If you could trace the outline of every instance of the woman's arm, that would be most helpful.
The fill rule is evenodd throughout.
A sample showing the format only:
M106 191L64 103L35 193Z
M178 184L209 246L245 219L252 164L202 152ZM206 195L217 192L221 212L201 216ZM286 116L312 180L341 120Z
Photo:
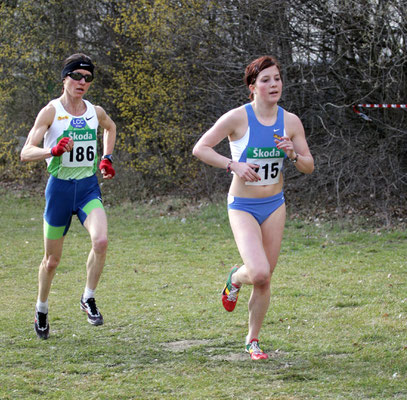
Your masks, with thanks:
M314 160L310 152L305 136L303 125L300 119L296 115L285 111L285 128L287 136L283 137L279 143L277 143L277 148L282 149L287 155L290 160L296 160L295 165L300 172L308 174L312 173L314 169Z
M232 110L222 116L199 140L193 148L193 155L209 165L220 168L227 169L234 171L237 176L246 181L256 181L261 178L255 171L256 165L252 164L233 161L231 159L220 154L213 149L214 147L227 137L239 139L244 134L247 128L247 119L245 109L240 107Z
M213 126L204 134L202 136L193 148L192 154L207 164L216 167L226 169L230 161L230 159L216 152L213 148L228 136L233 134L236 125L238 121L238 115L237 110L232 110L219 118Z

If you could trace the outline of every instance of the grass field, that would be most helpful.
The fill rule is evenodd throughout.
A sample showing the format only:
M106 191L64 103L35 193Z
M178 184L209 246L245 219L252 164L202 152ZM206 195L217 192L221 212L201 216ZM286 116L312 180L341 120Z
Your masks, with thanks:
M37 273L42 254L42 198L8 194L3 189L0 193L0 322L0 399L338 399L407 399L407 232L363 230L353 226L288 219L281 255L272 283L272 302L262 330L261 345L272 357L264 362L252 362L243 350L247 326L247 306L250 290L243 287L235 312L227 314L221 306L220 293L230 266L240 261L229 227L224 203L187 205L181 200L107 207L110 239L107 262L96 296L106 323L100 327L91 327L78 306L85 282L85 263L90 243L85 231L75 219L65 242L63 258L54 281L50 298L51 338L46 341L37 340L33 328L34 307L37 294Z

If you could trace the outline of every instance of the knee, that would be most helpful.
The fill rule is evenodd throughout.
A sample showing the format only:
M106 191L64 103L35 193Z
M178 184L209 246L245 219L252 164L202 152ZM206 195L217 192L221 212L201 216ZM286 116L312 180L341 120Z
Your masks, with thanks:
M108 241L107 237L99 237L92 240L92 247L96 254L102 254L106 253L108 245Z
M55 271L55 270L59 264L60 260L60 258L53 255L47 255L49 256L45 256L42 263L43 268L48 272L52 272Z
M253 285L260 286L262 286L269 285L271 277L271 274L269 270L263 269L265 270L261 270L255 271L252 277L252 279Z

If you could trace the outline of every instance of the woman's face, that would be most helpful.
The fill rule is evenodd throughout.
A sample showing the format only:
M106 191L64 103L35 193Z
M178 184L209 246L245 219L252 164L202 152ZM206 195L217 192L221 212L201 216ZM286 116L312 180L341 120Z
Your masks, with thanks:
M78 69L73 72L72 76L75 76L76 79L74 79L68 75L64 80L64 90L68 92L71 96L76 97L81 97L85 95L88 90L90 86L91 82L85 82L85 76L92 76L91 72L83 69ZM79 80L75 80L79 77L77 73L83 76Z
M261 71L258 75L254 84L250 85L250 89L254 96L264 101L274 103L278 102L281 96L282 92L282 82L280 74L278 67L274 65L267 68Z

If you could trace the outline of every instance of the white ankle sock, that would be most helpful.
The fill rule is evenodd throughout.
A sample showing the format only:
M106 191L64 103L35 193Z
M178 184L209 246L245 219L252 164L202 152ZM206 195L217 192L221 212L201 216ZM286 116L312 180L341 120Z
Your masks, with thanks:
M87 287L85 287L85 290L83 296L83 301L87 301L90 298L94 298L95 292L95 290L92 290Z
M37 312L38 311L42 313L48 313L48 300L45 301L47 302L41 302L38 298L36 305Z

